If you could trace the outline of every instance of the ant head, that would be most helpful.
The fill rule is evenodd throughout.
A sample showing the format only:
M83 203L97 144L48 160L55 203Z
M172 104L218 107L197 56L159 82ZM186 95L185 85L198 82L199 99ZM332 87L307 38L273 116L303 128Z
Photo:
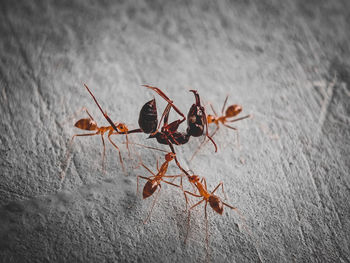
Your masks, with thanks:
M171 152L167 153L165 156L165 160L169 162L170 161L174 159L176 155L175 153Z
M116 125L118 130L121 132L127 132L128 130L127 126L123 123L118 123L114 124Z
M207 120L208 124L213 123L215 120L215 116L211 115L207 115Z
M197 175L191 175L193 176L189 176L189 180L193 183L198 182L200 181L200 177Z
M242 106L234 104L234 105L229 106L226 111L226 113L225 113L227 117L233 117L239 114L242 110Z
M208 200L210 205L213 209L214 210L221 215L222 215L223 211L223 204L221 200L218 196L212 195L211 195Z

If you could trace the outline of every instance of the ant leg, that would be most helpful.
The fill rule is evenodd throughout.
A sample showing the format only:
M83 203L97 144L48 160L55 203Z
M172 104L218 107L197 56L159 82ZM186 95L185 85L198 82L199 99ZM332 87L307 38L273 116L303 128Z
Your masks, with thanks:
M136 143L128 143L130 144L140 146L146 148L155 150L167 153L170 151L163 150L155 147L147 146L142 144ZM116 134L118 133L114 133L112 134Z
M225 122L234 122L249 118L250 118L253 116L249 114L249 115L242 117L232 120L231 120Z
M181 181L180 185L177 185L171 182L167 182L169 181L161 180L166 183L174 186L177 187L181 188L182 192L183 190L182 182ZM186 210L184 211L187 211L187 205L188 201L186 195L185 196L186 206ZM172 176L168 176L166 177L170 177ZM174 178L176 177L178 176L174 176Z
M225 108L229 95L227 95L224 102L222 109L222 114L221 112L222 116L224 116L224 112Z
M143 84L144 85L140 85L145 87L151 89L155 91L164 99L169 102L170 101L172 102L169 97L166 96L164 92L159 89L159 88Z
M226 194L224 190L224 185L221 181L221 185L222 191L226 200L228 199Z
M98 107L106 119L108 121L115 131L119 132L117 128L113 122L109 117L106 112L104 112L97 100L86 84L84 84L85 87L88 91L92 97Z
M185 116L173 103L173 101L169 99L170 98L166 96L165 93L158 88L147 85L141 85L143 86L151 89L158 93L161 97L169 103L177 113L183 117L183 122L186 118Z
M92 116L88 111L87 108L83 107L83 111L84 109L88 115L89 115L90 119L96 122Z
M168 104L164 110L158 125L157 129L154 133L154 134L157 133L158 129L159 130L161 123L163 120L164 118L164 126L168 125L167 124L170 111L171 107L171 104Z
M150 173L154 176L156 176L148 167L141 162L141 165Z
M214 136L218 130L219 129L219 125L217 125L216 129L214 131L211 135L211 137L215 137Z
M211 193L212 194L214 194L216 191L220 186L221 185L224 183L220 182Z
M157 130L152 134L156 134L158 131L160 127L161 123L164 117L164 121L162 129L163 131L167 131L169 132L171 137L177 146L179 144L176 140L171 133L177 130L177 129L182 122L186 120L185 119L173 121L172 123L168 124L168 120L171 107L171 104L168 104L163 113L158 125L158 126Z
M129 145L128 134L126 134L126 147L128 151L128 152L129 160L131 156L130 153Z
M213 103L209 103L210 106L215 116L219 116L218 115L215 110L212 104Z
M203 196L192 193L188 191L184 191L184 195L186 200L186 211L187 209L187 204L188 202L189 204L188 199L186 195L187 194L189 194L196 197L201 197Z
M190 163L198 153L203 146L209 141L205 139L207 138L205 138L203 142L200 145L192 156L190 160L189 159ZM219 126L217 125L214 131L211 135L212 138L215 135L219 128Z
M171 182L173 183L176 178L180 177L180 183L179 187L180 187L182 191L183 189L182 179L183 175L181 174L179 175L164 175L163 178L172 178Z
M206 180L204 177L202 177L201 182L204 182L205 189L207 189L207 185Z
M101 137L103 145L102 161L102 172L106 173L105 172L104 162L105 160L105 142L103 137L103 133L101 133Z
M181 186L179 185L174 184L174 183L163 180L162 179L163 182L171 185L177 187L181 188Z
M203 196L192 193L188 191L184 191L184 193L189 194L196 197L201 197ZM203 198L203 200L204 200L204 199Z
M217 189L221 186L223 194L224 194L226 200L227 198L227 196L224 190L223 182L220 182L211 193L212 194L214 194ZM239 211L238 210L237 208L230 205L227 205L229 204L223 202L224 205L234 210L235 210ZM240 214L239 212L236 213Z
M188 212L187 227L187 231L185 241L186 244L189 235L190 223L190 214L191 210L200 204L204 201L206 200L204 199L202 199L202 200L198 202L190 208ZM186 190L185 192L187 192Z
M228 199L226 194L224 190L223 182L220 182L211 193L212 194L214 194L217 189L221 186L222 190L223 193L226 200Z
M245 217L242 215L238 209L238 208L235 207L228 204L224 202L222 202L223 204L224 205L235 211L236 211L236 212L240 217L243 221L245 224L246 222ZM220 186L222 187L222 191L225 197L226 200L227 198L227 196L224 190L223 182L220 182L217 186L211 193L211 194L215 194L214 193Z
M169 135L172 139L173 140L175 145L180 145L180 143L174 138L173 134L169 134Z
M179 177L182 177L184 175L180 174L178 175L165 175L162 177L167 178L171 178L175 179Z
M206 231L206 255L209 263L209 255L210 257L209 250L209 230L208 221L207 210L207 206L208 202L206 200L205 209L205 219L206 223L205 221Z
M69 146L70 148L72 144L75 137L82 136L93 136L98 134L100 132L98 131L95 133L81 134L77 134L73 135L70 141Z
M237 131L237 128L230 126L224 123L223 125L226 127Z
M182 172L188 177L190 176L187 172L187 171L183 169L177 159L175 151L173 145L169 139L167 139L167 142L171 150L175 155L174 159L177 165Z
M238 214L240 218L243 222L243 226L246 231L250 234L250 230L247 228L247 224L246 219L242 214L237 207L232 206L224 202L222 202L223 204L224 205L233 210Z
M217 152L217 146L213 139L212 139L210 135L209 137L208 127L207 118L205 117L204 120L205 118L206 133L206 137L208 137L208 138L213 144L215 148L215 152ZM206 115L204 112L205 116L207 116Z
M197 154L198 154L201 149L208 141L205 139L199 146L195 152L194 152L189 161L189 162L193 162L192 161Z
M248 115L246 116L232 120L226 122L234 122L242 120L248 118L249 118L253 115ZM238 130L237 132L237 141L238 147L240 147L240 143ZM223 124L227 127L235 130L237 129L233 127L226 124Z
M226 124L222 124L226 127L234 130L236 131L236 133L237 147L240 148L240 142L238 129L234 127L230 126Z
M251 234L249 229L247 228L247 224L246 219L239 210L239 209L224 202L222 202L223 204L224 205L233 210L238 214L240 218L243 222L243 226L246 231L250 234Z
M188 198L186 194L186 193L187 192L182 189L185 199L186 204L185 211L186 212L188 208L188 202L189 204ZM185 242L186 244L186 241Z
M100 132L98 131L95 133L81 134L77 134L73 135L69 143L67 149L68 147L65 159L63 163L63 166L62 171L60 176L61 178L61 182L62 184L65 177L65 173L68 166L67 163L70 156L70 153L74 138L80 136L93 136L98 134Z
M224 205L232 209L233 210L235 210L240 216L241 214L238 209L238 208L232 206L228 204L223 202Z
M115 133L111 133L111 131L108 135L108 138L112 145L118 150L120 162L122 166L123 171L125 172L125 169L124 164L122 158L121 152L118 146L114 143L110 137L112 134L116 134Z
M235 130L236 132L237 147L240 147L239 133L237 128L230 126L224 123L223 124L224 126L231 129Z
M143 223L146 224L150 217L156 202L159 196L161 190L161 186L159 183L159 189L157 194L152 203L152 205L149 212L147 217L144 221Z
M187 242L187 240L189 236L190 224L190 219L191 213L190 215L190 210L188 211L187 224L187 230L185 240L185 245ZM187 208L187 204L186 202L186 206Z
M160 171L159 166L159 160L157 156L157 162L156 160L157 168L158 173Z

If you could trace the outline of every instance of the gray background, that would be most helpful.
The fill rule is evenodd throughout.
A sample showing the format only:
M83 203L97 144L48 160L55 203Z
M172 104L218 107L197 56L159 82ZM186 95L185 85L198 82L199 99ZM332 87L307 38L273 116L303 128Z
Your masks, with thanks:
M133 146L130 159L120 136L113 138L121 148L128 175L123 173L115 151L107 141L107 173L101 171L101 140L98 136L77 139L72 147L68 167L63 166L69 140L78 130L73 127L75 120L85 117L84 113L72 115L83 106L87 107L101 126L107 124L82 84L87 83L114 121L124 122L131 128L137 128L138 113L143 104L155 96L160 109L166 104L156 95L139 85L146 84L158 86L168 94L185 114L195 99L188 89L197 89L205 105L210 101L219 111L226 95L230 95L229 104L237 103L243 105L243 114L253 114L254 118L238 123L240 145L233 131L222 127L215 137L220 152L214 154L212 145L207 144L193 161L188 162L201 140L194 138L186 145L176 148L180 161L185 168L207 178L210 190L223 180L230 204L238 207L246 222L227 208L222 216L209 211L210 259L219 262L246 262L253 261L276 262L350 262L349 150L350 92L350 1L170 1L165 4L155 1L86 2L80 1L1 1L0 26L0 115L0 258L2 262L56 261L99 262L130 261L197 262L205 259L205 224L202 206L193 212L189 242L184 244L186 232L185 202L181 192L165 185L149 223L142 224L153 199L143 200L136 192L136 175L150 175L136 166L139 155L145 164L155 170L157 158L161 158L161 153ZM141 133L129 137L134 142L158 145ZM171 164L169 174L180 173L175 165ZM60 180L61 170L65 171L65 180Z

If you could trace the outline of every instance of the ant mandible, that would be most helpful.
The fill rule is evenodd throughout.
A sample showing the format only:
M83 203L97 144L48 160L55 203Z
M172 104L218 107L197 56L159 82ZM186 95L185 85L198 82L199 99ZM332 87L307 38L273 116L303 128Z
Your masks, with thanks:
M170 152L165 155L165 161L161 166L159 169L157 160L157 167L158 173L156 174L151 171L148 167L141 162L141 164L148 172L152 174L152 176L148 177L141 176L137 176L137 194L138 192L139 178L141 178L147 180L147 181L143 189L143 199L145 199L149 197L159 188L158 192L155 198L154 199L149 212L148 215L144 221L145 224L149 219L151 215L152 211L160 192L161 186L161 182L163 182L169 184L173 186L180 187L180 186L168 181L164 180L164 178L176 178L181 176L183 175L167 176L166 173L168 169L169 162L170 162L177 156L172 152Z

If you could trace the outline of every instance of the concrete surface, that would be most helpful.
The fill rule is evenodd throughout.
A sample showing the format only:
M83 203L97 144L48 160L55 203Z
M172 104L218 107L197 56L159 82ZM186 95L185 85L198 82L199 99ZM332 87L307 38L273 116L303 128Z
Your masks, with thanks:
M158 1L1 1L0 26L0 112L0 158L0 258L2 262L194 262L205 261L205 227L203 206L193 212L189 241L185 245L186 225L185 203L181 191L164 186L149 223L143 224L152 200L142 200L136 193L136 175L149 175L144 169L136 168L138 154L153 171L160 153L134 146L129 159L122 137L114 139L121 148L128 175L123 173L115 151L108 142L106 174L101 171L101 141L100 137L78 138L73 145L64 181L60 180L69 140L78 130L73 127L75 121L84 117L83 113L71 116L84 105L101 125L107 124L82 84L87 83L113 120L125 122L131 128L137 128L138 112L144 103L155 96L160 108L165 105L159 97L143 88L139 84L155 85L164 90L185 114L194 100L188 89L197 89L204 103L212 102L219 111L226 95L230 94L229 103L243 104L243 114L252 113L255 118L238 123L240 146L232 130L221 128L215 139L220 151L216 154L208 143L192 162L188 161L201 140L192 138L189 144L176 148L182 165L207 178L210 190L223 180L230 204L239 208L246 222L227 208L222 216L209 211L210 259L214 262L350 262L350 200L349 196L350 112L350 1L171 1L163 5ZM158 145L143 135L129 136L133 142ZM179 173L173 163L168 173Z

